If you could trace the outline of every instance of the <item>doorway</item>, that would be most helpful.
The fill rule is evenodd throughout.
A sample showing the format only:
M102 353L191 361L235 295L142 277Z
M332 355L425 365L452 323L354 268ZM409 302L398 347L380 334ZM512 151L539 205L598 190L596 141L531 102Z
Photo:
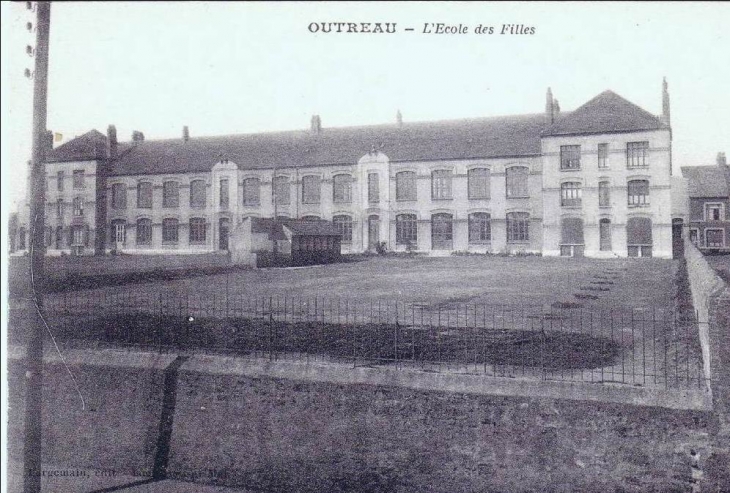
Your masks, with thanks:
M379 216L375 215L371 215L368 219L368 250L376 250L380 242L379 228Z

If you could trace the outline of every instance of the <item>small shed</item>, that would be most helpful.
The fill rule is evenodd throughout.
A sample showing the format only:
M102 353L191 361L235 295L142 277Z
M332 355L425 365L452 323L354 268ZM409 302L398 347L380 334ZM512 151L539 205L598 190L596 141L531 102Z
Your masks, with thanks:
M246 263L262 267L278 265L283 266L296 266L337 262L341 255L341 235L331 222L323 220L306 220L259 218L246 218L232 234L230 247L233 263Z

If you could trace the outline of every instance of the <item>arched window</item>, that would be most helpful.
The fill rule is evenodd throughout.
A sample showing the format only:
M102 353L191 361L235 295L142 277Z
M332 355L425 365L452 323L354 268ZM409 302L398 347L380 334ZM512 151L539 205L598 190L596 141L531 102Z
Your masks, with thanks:
M125 184L121 183L116 183L112 185L112 208L118 210L122 209L126 209L127 203L126 196L127 192L127 188Z
M279 205L290 205L290 189L289 178L285 176L276 176L273 181L273 186L272 203L275 203Z
M629 181L627 186L628 196L628 206L640 206L649 205L649 184L648 180L639 179Z
M453 174L451 170L434 170L431 177L432 191L432 199L437 200L452 199L452 176Z
M334 203L351 203L352 199L352 177L348 174L340 174L333 177L333 199Z
M524 212L511 212L506 215L507 235L507 242L525 242L529 241L529 214Z
M206 223L204 218L191 218L189 221L189 242L192 244L196 244L205 243L206 239Z
M529 168L522 166L514 166L506 169L506 198L514 198L529 197L529 192L528 180L529 178Z
M137 188L137 208L152 208L152 195L153 187L151 182L139 182Z
M437 250L449 250L453 248L453 215L446 213L438 213L432 215L431 222L432 249Z
M484 243L491 241L491 218L490 214L482 212L476 212L478 213L473 213L468 216L469 239L469 243L475 244Z
M179 223L177 219L171 218L165 218L162 222L162 239L163 243L177 243L179 240L178 234L179 228Z
M561 256L583 256L584 241L583 220L579 218L563 218L561 222Z
M577 182L565 182L561 184L561 206L566 207L580 207L582 203L581 183Z
M404 245L416 245L418 240L417 216L414 214L400 214L396 216L396 243Z
M179 207L179 186L178 182L174 181L167 181L163 183L163 208L175 208Z
M143 218L137 221L136 230L136 245L150 245L152 242L152 223L150 219Z
M342 242L352 242L352 217L345 215L337 215L333 217L333 223L336 228L340 234Z
M416 173L412 171L404 171L396 173L396 200L407 201L413 201L417 199Z
M248 178L243 180L243 206L255 206L260 204L260 182L259 178Z
M650 218L640 217L633 217L628 219L627 224L627 249L629 257L652 257L652 222Z
M190 182L190 207L196 207L198 208L205 207L206 203L206 185L204 180L194 180Z
M487 168L473 168L468 171L468 199L488 199L490 196L490 170Z
M302 203L307 204L319 204L321 197L321 180L319 176L315 175L302 176Z

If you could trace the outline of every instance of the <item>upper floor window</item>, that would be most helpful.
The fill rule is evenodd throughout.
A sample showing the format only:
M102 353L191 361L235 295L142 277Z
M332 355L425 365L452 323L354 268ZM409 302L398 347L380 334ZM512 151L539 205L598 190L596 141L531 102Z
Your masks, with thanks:
M396 200L405 200L412 201L417 199L416 177L416 173L412 171L404 171L396 173Z
M649 184L648 180L632 180L628 182L627 190L628 192L628 205L632 206L649 205Z
M57 172L57 190L59 191L63 191L64 189L64 177L65 173L62 170Z
M452 170L434 170L431 177L432 191L432 199L437 200L448 199L452 198Z
M568 207L580 207L582 204L582 195L581 184L578 182L566 182L561 184L561 206Z
M599 207L610 207L610 183L607 181L601 181L598 188L599 202Z
M62 199L57 199L56 205L56 209L58 217L62 217L64 212L63 201Z
M575 170L580 169L581 159L581 145L568 145L560 147L560 170Z
M307 204L319 204L321 199L321 180L319 176L313 175L302 176L302 203Z
M112 209L125 209L127 205L127 188L125 184L121 183L116 183L112 185Z
M259 178L248 178L243 180L243 206L252 206L260 204L260 182Z
M598 145L597 151L598 159L598 169L608 168L609 164L608 159L608 143L602 143Z
M152 208L152 196L153 186L151 182L139 182L137 188L137 208Z
M478 213L473 213L468 216L468 237L469 243L483 243L491 240L491 233L490 214L482 212L476 212Z
M506 169L506 198L512 198L529 197L529 192L528 186L529 170L527 167L518 166L516 167L511 167Z
M418 238L417 234L418 230L417 225L417 216L414 214L400 214L396 216L396 243L405 245L410 244L416 246Z
M205 207L206 203L206 185L204 180L194 180L190 182L190 207Z
M352 200L352 179L351 175L345 174L341 174L333 176L333 199L334 203L350 203Z
M705 221L724 221L723 207L723 203L706 203L705 206Z
M371 203L375 203L379 202L379 177L378 173L368 173L368 201Z
M168 208L179 207L179 184L174 181L167 181L163 183L163 207Z
M724 243L725 230L720 228L712 229L707 228L705 232L706 247L719 247L721 248L725 246Z
M152 223L150 219L143 218L137 221L136 230L136 243L139 245L150 245L152 242Z
M81 197L75 197L73 200L73 215L78 217L79 216L83 216L84 214L84 199Z
M227 208L229 205L229 180L226 178L221 178L219 184L220 188L219 193L219 203L220 207Z
M206 224L204 218L191 218L189 222L189 243L204 243L206 240Z
M507 214L506 218L507 232L507 242L524 242L529 241L529 214L524 212L512 212Z
M473 168L468 171L468 199L488 199L490 196L490 170L487 168Z
M340 233L342 242L352 242L352 217L345 215L337 215L333 217L333 223L336 228Z
M276 176L273 181L273 188L272 201L279 205L286 205L290 204L290 191L289 178L285 176Z
M72 175L73 177L73 189L81 189L85 188L85 170L74 170Z
M627 143L627 167L630 168L648 166L648 162L649 144L647 140L642 142L631 142Z

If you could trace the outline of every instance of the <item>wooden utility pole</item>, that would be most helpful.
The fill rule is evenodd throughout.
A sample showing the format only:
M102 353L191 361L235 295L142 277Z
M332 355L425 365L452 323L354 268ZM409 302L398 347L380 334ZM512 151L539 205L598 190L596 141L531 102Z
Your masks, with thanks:
M32 147L30 224L32 236L30 243L31 247L30 270L31 295L34 306L29 307L29 325L27 334L25 416L24 459L24 493L41 493L42 395L43 349L44 323L41 315L43 311L43 290L45 286L44 260L46 251L44 239L45 227L45 181L44 156L48 138L46 129L47 117L48 57L50 22L50 2L36 2L37 13L33 105L33 124Z

